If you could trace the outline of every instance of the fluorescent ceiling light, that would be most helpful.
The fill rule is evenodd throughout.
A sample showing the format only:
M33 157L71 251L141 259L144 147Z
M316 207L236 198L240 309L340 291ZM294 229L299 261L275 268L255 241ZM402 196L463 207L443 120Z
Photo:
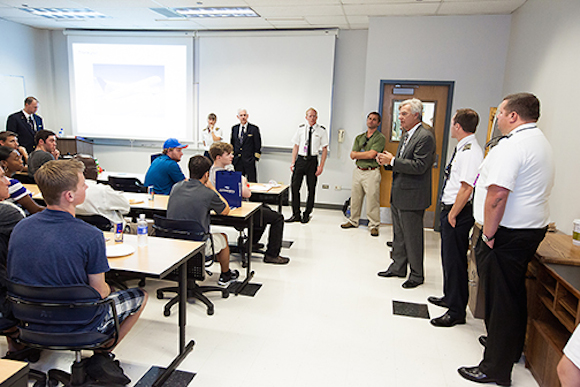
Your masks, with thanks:
M108 17L100 13L87 8L82 9L64 8L31 8L28 7L19 9L26 11L35 15L44 17L52 19L70 19L79 20L86 19L103 18Z
M182 8L173 8L172 10L176 13L183 16L188 17L210 18L217 17L259 17L259 15L249 7L200 7L194 8L184 7Z

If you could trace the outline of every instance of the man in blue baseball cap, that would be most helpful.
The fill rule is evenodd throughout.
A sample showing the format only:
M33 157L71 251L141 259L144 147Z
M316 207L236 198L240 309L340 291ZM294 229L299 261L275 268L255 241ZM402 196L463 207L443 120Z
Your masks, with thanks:
M174 184L186 179L178 163L184 154L182 150L189 145L184 145L174 138L170 138L163 144L163 154L154 160L148 170L145 177L145 186L153 186L154 192L157 194L169 195Z

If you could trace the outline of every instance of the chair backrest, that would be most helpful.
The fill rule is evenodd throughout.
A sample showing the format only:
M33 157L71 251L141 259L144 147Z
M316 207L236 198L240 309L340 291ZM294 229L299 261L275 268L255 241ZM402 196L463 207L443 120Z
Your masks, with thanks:
M82 215L76 214L75 216L79 219L96 227L102 231L111 231L112 226L113 226L110 220L101 215Z
M12 312L15 318L19 321L20 339L24 342L33 346L54 349L86 349L100 347L113 336L116 342L118 338L119 324L113 300L102 299L95 289L87 285L80 285L56 287L25 285L7 281L8 298L12 305ZM115 330L111 333L101 333L92 328L100 323L109 309L112 313L115 321Z
M198 241L204 241L208 239L209 235L198 221L194 220L180 220L168 219L158 215L154 215L154 223L155 235L160 237Z
M209 238L213 248L213 241L210 233L206 233L202 225L198 222L194 220L181 220L167 219L158 215L154 215L154 225L155 235L160 237L198 241L204 241ZM188 261L187 269L188 276L200 281L204 279L205 271L205 254L199 254ZM213 258L215 261L215 254L213 254Z
M155 159L161 156L162 156L163 153L157 153L155 154L151 154L150 159L151 164Z
M147 192L147 187L144 186L140 180L134 177L119 177L109 176L108 181L109 185L115 190L127 192Z

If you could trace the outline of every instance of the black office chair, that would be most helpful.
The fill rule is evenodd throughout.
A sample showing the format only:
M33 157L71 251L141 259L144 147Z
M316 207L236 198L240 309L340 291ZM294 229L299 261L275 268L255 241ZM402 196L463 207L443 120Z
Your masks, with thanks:
M111 231L113 226L112 222L108 219L101 215L83 215L75 214L76 218L82 220L87 223L93 225L102 231Z
M139 179L132 177L119 177L109 176L108 181L109 185L115 190L127 192L147 193L147 187L143 185Z
M89 350L98 349L107 350L113 348L117 344L119 336L119 322L113 300L103 300L95 289L87 285L67 286L62 287L32 286L7 282L8 298L12 304L12 310L15 318L19 320L18 326L20 333L18 341L29 347L42 349L57 350L74 350L77 358L71 367L71 374L56 369L48 370L48 386L56 386L59 382L66 386L85 387L104 385L88 380L85 370L86 360L81 359L81 350ZM89 330L81 330L84 326L102 315L102 311L112 309L114 320L114 328L112 332L105 333ZM65 333L51 333L50 330L57 330L65 325L72 325L79 328L77 331Z
M151 154L150 159L150 163L153 163L154 160L159 157L163 155L163 153L157 153L155 154Z
M154 214L154 228L156 236L161 237L199 241L205 241L210 238L213 251L213 241L210 234L205 232L204 228L199 222L192 220L179 220L167 219ZM204 253L201 253L189 260L187 264L188 286L188 299L193 298L197 299L204 303L207 307L207 315L214 315L214 305L203 293L211 291L220 291L222 294L222 298L228 298L229 292L227 289L215 286L201 286L197 285L196 280L203 281L206 270ZM170 300L164 307L164 315L169 317L171 307L179 302L179 295L177 295ZM157 299L164 299L164 292L174 292L179 294L178 287L168 287L157 290ZM169 279L178 279L178 273L174 272ZM211 259L215 260L215 254Z

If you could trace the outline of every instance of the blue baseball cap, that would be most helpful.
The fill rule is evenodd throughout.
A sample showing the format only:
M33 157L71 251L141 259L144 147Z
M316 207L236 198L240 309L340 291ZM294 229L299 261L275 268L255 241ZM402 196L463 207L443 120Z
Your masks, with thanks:
M176 138L169 138L164 142L163 149L178 148L187 148L188 146L189 145L184 145L179 142Z

